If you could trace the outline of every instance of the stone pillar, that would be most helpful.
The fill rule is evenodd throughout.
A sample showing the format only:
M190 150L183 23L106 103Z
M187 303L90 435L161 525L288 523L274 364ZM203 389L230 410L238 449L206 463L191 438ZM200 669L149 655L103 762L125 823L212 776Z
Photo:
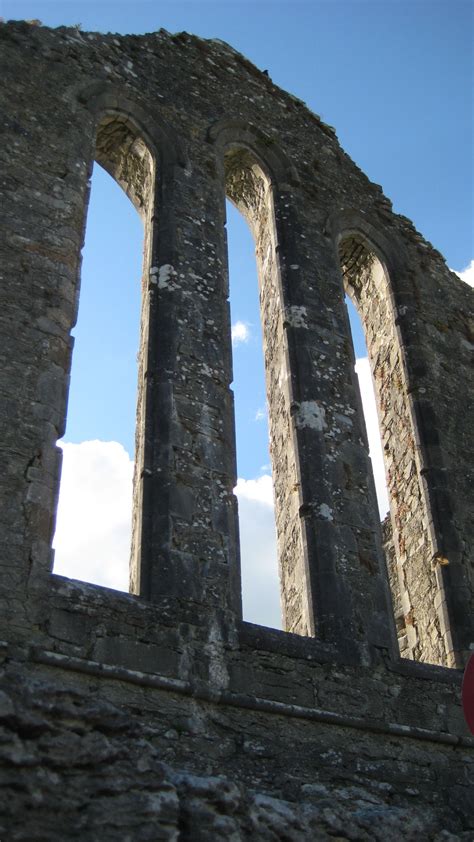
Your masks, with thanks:
M187 162L185 167L177 164L162 167L158 174L151 239L151 254L147 293L147 337L142 346L143 392L139 436L143 436L140 502L141 518L132 573L132 589L152 601L166 598L212 610L239 612L240 598L235 503L232 491L236 478L232 398L229 386L232 379L224 220L224 188L218 179L206 178L200 161Z

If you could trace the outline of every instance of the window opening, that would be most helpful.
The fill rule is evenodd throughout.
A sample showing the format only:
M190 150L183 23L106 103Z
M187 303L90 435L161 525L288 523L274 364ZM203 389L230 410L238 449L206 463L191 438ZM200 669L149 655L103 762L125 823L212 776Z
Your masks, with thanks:
M269 452L268 424L263 353L263 346L255 255L255 244L247 222L235 207L227 201L227 224L233 357L233 388L235 399L235 416L238 482L235 490L239 505L239 529L240 537L243 616L245 620L270 627L281 628L281 621L272 476Z
M270 176L250 150L244 147L230 146L224 157L227 195L247 221L255 242L255 251L259 282L259 293L265 367L266 392L268 404L271 461L273 470L273 484L282 623L283 630L306 636L313 633L313 623L307 578L305 543L300 513L299 476L291 410L291 390L286 351L284 297L281 281L274 207L274 187Z
M143 227L139 216L116 182L100 166L94 165L82 266L79 316L76 328L66 432L62 443L63 463L55 538L55 573L121 590L128 591L132 504L132 493L137 375L136 361L140 307L140 281L143 240Z
M397 332L388 274L379 257L361 235L352 232L341 241L339 252L345 289L361 316L377 397L391 514L382 524L382 534L401 656L433 663L444 663L443 636L438 616L425 610L428 592L436 593L438 588L432 561L432 548L429 531L429 520L420 472L419 453L402 352Z

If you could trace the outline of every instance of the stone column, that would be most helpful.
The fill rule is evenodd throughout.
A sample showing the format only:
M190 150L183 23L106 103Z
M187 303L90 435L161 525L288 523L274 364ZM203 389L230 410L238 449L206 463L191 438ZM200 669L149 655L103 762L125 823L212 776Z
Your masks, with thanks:
M232 491L236 478L232 398L229 386L232 378L224 219L224 188L219 180L204 176L206 169L199 160L184 165L163 165L158 175L151 239L151 255L147 291L147 340L142 346L142 410L138 435L143 437L140 500L141 517L132 572L132 589L152 601L166 598L204 610L239 612L240 598L235 503Z

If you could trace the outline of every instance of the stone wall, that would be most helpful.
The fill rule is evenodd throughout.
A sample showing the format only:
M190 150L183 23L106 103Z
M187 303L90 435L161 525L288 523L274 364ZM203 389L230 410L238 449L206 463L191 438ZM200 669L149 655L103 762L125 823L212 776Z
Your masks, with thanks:
M406 219L391 213L390 203L341 150L333 130L226 44L162 31L138 37L51 30L19 22L1 25L3 143L0 343L2 406L0 637L3 642L1 772L6 789L0 834L10 839L298 839L469 839L474 829L472 801L473 747L460 710L460 670L473 644L472 489L472 427L468 404L469 355L473 350L472 294ZM95 158L118 180L145 222L131 594L120 594L52 575L52 539L60 475L59 437L63 434L91 166ZM232 492L236 479L225 217L226 192L247 218L255 238L259 272L285 633L242 623L236 500ZM392 536L381 536L343 290L351 292L364 322L377 390L389 481ZM383 555L383 539L389 547L389 572Z
M293 705L244 704L244 697L201 698L176 681L166 689L142 673L88 668L82 672L64 672L64 666L78 671L78 662L51 660L48 668L30 667L26 681L16 664L4 668L0 689L2 802L0 828L5 838L17 840L140 840L308 840L345 839L356 840L472 840L472 776L472 749L456 740L438 742L432 733L379 732L349 715L331 718L314 709L314 719ZM344 673L327 666L324 695L344 688ZM278 679L291 676L279 663ZM458 761L465 773L452 775Z

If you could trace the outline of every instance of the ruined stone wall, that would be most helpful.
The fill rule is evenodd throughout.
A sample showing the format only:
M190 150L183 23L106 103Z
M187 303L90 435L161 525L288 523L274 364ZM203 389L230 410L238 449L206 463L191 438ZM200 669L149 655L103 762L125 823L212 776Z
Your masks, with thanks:
M0 816L1 838L162 839L306 839L338 835L356 839L469 839L473 831L472 789L473 745L460 712L460 669L473 643L472 489L472 430L469 402L472 292L448 271L443 261L342 151L331 128L224 43L162 32L141 36L102 35L13 24L1 25L2 119L1 366L1 459L0 637L2 641L1 772L7 795ZM145 235L131 594L120 594L53 575L51 546L60 473L57 439L63 434L90 171L96 157L124 188L144 219ZM258 256L279 538L282 593L287 628L300 633L276 632L242 622L235 486L236 477L224 198L226 192L248 217ZM376 254L389 280L372 277L356 289L372 354L391 452L393 546L405 626L416 633L403 650L429 664L400 658L345 306L339 246L353 236Z

